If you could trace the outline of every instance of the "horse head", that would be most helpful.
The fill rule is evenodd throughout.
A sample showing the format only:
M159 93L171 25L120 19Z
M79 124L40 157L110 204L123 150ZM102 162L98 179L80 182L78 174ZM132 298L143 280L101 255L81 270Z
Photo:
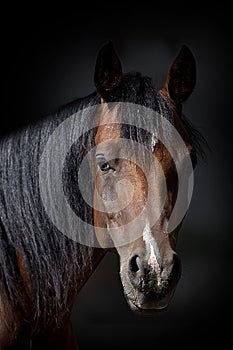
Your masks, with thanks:
M135 73L123 75L120 60L110 42L100 50L97 58L95 70L95 83L97 91L101 98L101 102L98 115L99 125L95 138L95 167L94 224L97 237L102 248L110 248L118 253L120 258L120 274L125 296L131 308L136 311L149 314L155 310L167 308L181 275L181 262L176 250L177 235L180 229L183 217L168 231L169 224L178 196L179 179L177 173L177 167L181 167L188 156L194 164L195 160L195 151L182 116L182 105L192 92L195 84L195 61L191 51L184 45L168 70L164 88L156 90L149 79ZM146 124L150 124L150 130L139 127L124 118L133 114L138 114L137 118L144 118ZM181 148L174 135L174 128L180 136L185 146L185 153ZM157 117L152 114L156 111L168 124L159 121ZM166 142L168 141L176 155L176 161ZM185 193L179 198L179 202L186 202ZM158 132L163 134L164 142L158 137ZM188 178L190 174L180 171ZM147 117L151 112L152 118Z

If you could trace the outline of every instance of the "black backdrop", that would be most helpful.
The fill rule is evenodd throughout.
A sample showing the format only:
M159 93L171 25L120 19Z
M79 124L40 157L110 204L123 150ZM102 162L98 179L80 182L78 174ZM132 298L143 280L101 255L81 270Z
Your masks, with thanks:
M188 3L183 7L154 4L154 8L144 4L126 5L103 3L99 5L89 4L85 6L65 9L64 5L51 9L34 4L32 8L8 6L3 12L1 51L1 64L3 92L1 119L1 134L56 110L60 106L77 97L85 96L94 90L93 75L96 55L100 47L111 38L122 61L124 71L137 70L152 77L155 85L162 88L168 67L183 43L188 45L196 58L198 72L196 89L184 107L185 113L205 136L211 149L205 162L201 161L195 173L195 188L191 205L180 235L178 250L182 258L183 274L172 303L167 311L155 317L139 317L130 311L124 299L119 279L117 255L108 254L78 296L72 314L73 327L81 350L100 345L102 349L122 348L137 349L148 346L167 348L174 345L187 348L210 346L217 343L221 344L230 336L230 323L227 317L230 313L232 289L231 252L230 200L232 155L230 151L232 127L231 116L231 88L230 84L231 60L230 12L222 3L207 9Z

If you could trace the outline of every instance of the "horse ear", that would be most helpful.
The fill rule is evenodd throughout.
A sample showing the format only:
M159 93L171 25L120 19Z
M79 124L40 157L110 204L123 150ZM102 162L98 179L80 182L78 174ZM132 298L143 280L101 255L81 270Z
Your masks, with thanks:
M122 73L122 69L120 61L113 47L112 42L109 42L101 48L99 52L97 57L95 69L94 80L97 91L104 100L107 100L108 98L120 84L122 80L123 75Z
M196 82L196 68L195 59L192 53L189 48L185 45L183 45L178 55L173 62L169 68L167 76L165 85L165 89L168 93L171 99L177 104L179 104L183 102L189 97L193 90Z

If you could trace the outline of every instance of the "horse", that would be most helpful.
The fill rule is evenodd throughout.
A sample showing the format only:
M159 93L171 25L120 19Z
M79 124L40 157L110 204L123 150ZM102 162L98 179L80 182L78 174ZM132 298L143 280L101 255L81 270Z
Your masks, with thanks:
M57 112L3 136L0 142L0 312L0 349L77 349L77 344L71 328L70 315L75 298L83 286L107 252L111 251L119 255L121 280L125 297L131 309L140 314L153 314L168 307L181 275L181 261L176 251L176 242L186 211L187 198L178 198L179 174L185 174L184 179L190 178L196 165L200 142L200 135L183 114L182 106L194 90L196 79L195 57L187 46L183 45L168 70L164 86L160 89L153 87L152 79L137 72L123 73L121 62L111 42L100 48L97 56L94 75L95 91L86 97L77 99L61 107ZM185 203L181 217L169 230L168 226L178 200ZM193 166L189 172L179 170L179 165L184 163L187 157ZM71 212L81 219L70 224L68 219ZM62 196L54 200L55 187L62 189ZM130 121L130 115L138 114L136 124ZM84 190L79 187L80 177L85 179ZM175 132L182 141L176 143ZM52 147L53 142L56 138L56 147ZM84 127L89 117L88 128ZM179 161L174 160L173 151ZM140 124L143 118L146 124Z

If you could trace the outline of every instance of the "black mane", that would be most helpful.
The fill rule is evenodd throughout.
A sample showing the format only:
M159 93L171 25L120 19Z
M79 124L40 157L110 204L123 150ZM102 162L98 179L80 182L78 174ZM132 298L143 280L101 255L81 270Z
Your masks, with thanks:
M76 289L82 276L83 271L89 263L93 248L80 245L68 238L55 228L47 216L40 198L38 173L40 158L48 138L59 124L68 117L79 110L98 103L99 99L95 93L85 98L75 101L61 109L55 114L43 119L37 123L31 125L1 139L0 144L0 249L0 295L7 297L13 310L20 310L24 313L24 306L20 304L24 300L34 311L35 316L34 323L39 319L45 326L49 319L55 320L65 309L69 295L67 291ZM23 264L28 277L29 292L23 280L18 264L19 259L23 260Z

